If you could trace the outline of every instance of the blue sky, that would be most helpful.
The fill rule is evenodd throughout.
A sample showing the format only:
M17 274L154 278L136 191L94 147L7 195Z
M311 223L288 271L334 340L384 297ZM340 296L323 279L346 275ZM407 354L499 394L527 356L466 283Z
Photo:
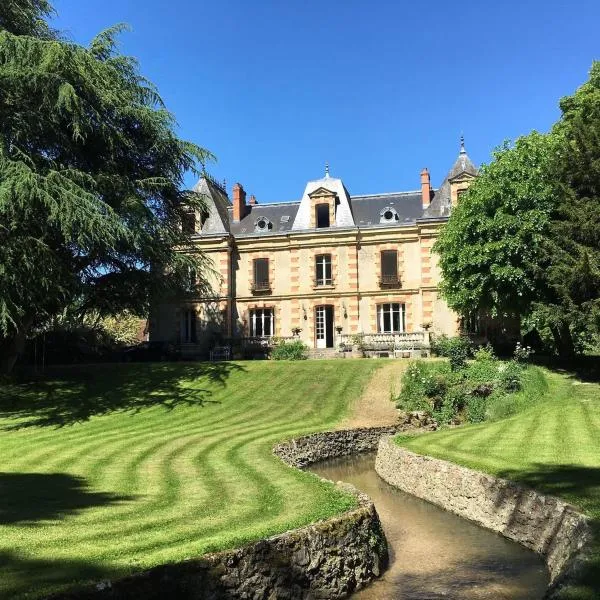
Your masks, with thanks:
M558 117L558 100L585 81L593 59L600 59L597 25L600 21L600 3L596 0L534 0L482 2L314 0L214 0L53 0L59 15L54 24L80 43L86 43L100 30L118 22L127 22L133 29L122 36L122 51L138 57L142 72L156 83L169 109L176 115L180 135L211 150L219 160L210 170L229 187L237 180L261 202L299 199L307 180L321 177L327 160L333 176L341 177L351 194L418 189L420 169L429 167L436 187L457 156L460 133L464 132L468 153L477 164L488 161L495 145L535 129L545 132Z

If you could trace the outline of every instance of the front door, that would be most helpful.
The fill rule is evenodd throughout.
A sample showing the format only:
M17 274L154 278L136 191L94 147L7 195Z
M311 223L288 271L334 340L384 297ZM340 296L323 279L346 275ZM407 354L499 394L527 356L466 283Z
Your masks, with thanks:
M334 346L333 325L333 306L329 305L325 305L316 307L315 316L315 326L316 348L330 348Z

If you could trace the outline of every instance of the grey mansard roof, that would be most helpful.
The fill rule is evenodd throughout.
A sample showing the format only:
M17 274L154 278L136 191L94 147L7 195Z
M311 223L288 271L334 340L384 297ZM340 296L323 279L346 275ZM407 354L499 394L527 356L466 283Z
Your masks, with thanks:
M235 236L260 236L294 231L299 233L310 229L310 194L320 188L328 189L337 195L339 203L336 210L336 223L330 228L381 228L413 225L419 220L447 218L451 211L450 182L457 178L477 175L477 169L468 156L464 148L464 140L461 139L461 149L457 159L439 188L434 190L429 207L423 210L420 190L414 191L351 196L340 179L330 177L328 171L323 179L308 181L301 201L248 205L244 216L238 223L232 220L232 205L223 188L209 179L203 177L195 188L209 198L209 218L203 225L202 234L230 233ZM265 225L261 230L256 225L261 222ZM386 219L390 214L393 219Z

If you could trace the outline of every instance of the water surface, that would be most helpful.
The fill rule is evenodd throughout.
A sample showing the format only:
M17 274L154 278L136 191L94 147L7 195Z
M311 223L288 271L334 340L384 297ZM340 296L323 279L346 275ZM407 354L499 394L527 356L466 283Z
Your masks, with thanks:
M542 599L548 584L548 574L543 560L534 553L513 542L426 502L400 491L383 481L374 470L375 454L367 454L329 460L312 466L310 470L330 480L348 482L369 495L376 505L389 545L390 555L390 566L380 579L351 597L358 600L533 600Z

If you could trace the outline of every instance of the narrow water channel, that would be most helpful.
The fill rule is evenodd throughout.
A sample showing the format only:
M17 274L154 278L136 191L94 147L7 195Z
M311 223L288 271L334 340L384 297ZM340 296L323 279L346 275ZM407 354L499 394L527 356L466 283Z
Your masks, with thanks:
M352 599L371 600L537 600L542 598L548 584L548 576L544 562L535 554L519 545L419 499L397 490L379 478L374 469L374 453L330 460L311 466L311 471L333 481L344 481L350 483L371 497L375 504L388 541L390 552L390 566L383 576L368 587L353 595Z

